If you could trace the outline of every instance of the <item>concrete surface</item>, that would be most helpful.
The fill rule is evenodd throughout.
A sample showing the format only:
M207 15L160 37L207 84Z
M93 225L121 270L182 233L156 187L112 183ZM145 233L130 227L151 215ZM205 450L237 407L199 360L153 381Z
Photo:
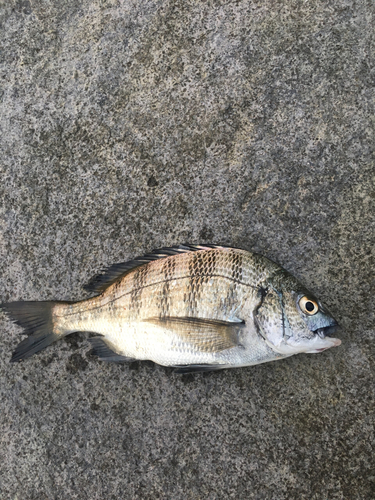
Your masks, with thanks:
M20 339L20 330L1 317L0 352L0 498L17 500L74 499L351 499L375 499L374 420L374 85L374 4L370 0L300 1L22 0L1 0L0 5L0 93L1 251L0 300L78 299L87 296L81 288L98 270L161 246L183 243L220 243L260 252L284 266L318 295L344 327L341 347L316 355L304 355L251 368L198 375L179 376L149 362L123 366L103 364L92 357L84 334L75 334L21 364L9 364L10 355Z

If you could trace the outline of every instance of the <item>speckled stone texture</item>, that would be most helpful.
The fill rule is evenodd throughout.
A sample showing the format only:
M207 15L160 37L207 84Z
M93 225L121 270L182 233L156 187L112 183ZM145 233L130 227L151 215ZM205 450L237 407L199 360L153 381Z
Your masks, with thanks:
M0 498L16 500L188 499L361 500L375 498L374 386L374 129L374 3L370 0L301 1L85 0L1 0L0 5L0 207L1 301L87 298L81 287L100 269L162 246L183 243L220 243L262 253L282 265L318 295L344 327L341 347L316 355L302 355L256 367L182 377L149 362L109 366L92 357L85 334L74 334L21 364L8 364L11 354L20 339L20 330L0 315Z

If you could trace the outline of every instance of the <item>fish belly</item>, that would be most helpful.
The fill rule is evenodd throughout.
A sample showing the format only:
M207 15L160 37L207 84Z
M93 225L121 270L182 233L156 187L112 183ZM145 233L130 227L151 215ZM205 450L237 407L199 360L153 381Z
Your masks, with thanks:
M174 335L168 330L148 324L131 323L126 325L124 331L113 332L107 337L117 348L119 353L127 357L142 360L151 360L161 365L168 366L199 364L221 364L229 366L248 366L279 359L283 356L270 349L264 341L253 328L245 329L241 337L241 342L239 346L217 352L207 351L196 348L194 344L183 341L177 331Z

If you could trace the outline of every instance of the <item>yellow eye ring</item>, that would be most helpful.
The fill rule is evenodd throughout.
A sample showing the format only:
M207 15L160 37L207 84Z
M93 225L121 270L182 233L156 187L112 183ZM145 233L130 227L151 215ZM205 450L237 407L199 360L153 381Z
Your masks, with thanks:
M311 299L306 296L303 296L299 301L299 306L303 313L307 314L308 315L313 315L317 313L319 309L319 307L316 301Z

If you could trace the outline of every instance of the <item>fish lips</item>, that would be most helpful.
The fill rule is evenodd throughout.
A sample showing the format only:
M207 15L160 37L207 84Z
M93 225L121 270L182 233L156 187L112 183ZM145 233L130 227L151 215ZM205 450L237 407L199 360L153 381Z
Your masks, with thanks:
M314 330L314 333L318 335L320 338L325 340L327 345L326 347L320 348L314 349L316 350L307 351L305 352L316 353L321 352L332 347L336 347L341 345L341 340L330 336L342 330L340 326L336 323L332 325Z
M320 337L323 338L330 337L334 334L341 331L342 330L340 326L336 323L336 324L325 327L319 328L313 331Z

